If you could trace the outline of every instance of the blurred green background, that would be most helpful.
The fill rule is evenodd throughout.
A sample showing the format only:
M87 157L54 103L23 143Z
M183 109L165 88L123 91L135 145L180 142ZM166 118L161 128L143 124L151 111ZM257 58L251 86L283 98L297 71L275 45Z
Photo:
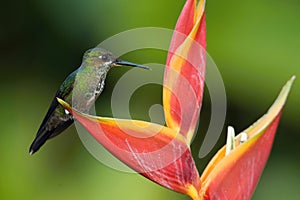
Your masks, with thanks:
M136 174L129 174L116 171L101 164L89 154L80 141L73 126L66 133L50 141L35 156L29 156L28 149L56 91L66 76L80 65L83 52L111 36L125 30L140 27L162 27L172 29L185 1L163 0L132 0L128 1L90 0L30 1L2 1L0 11L1 20L0 39L1 62L0 135L0 199L143 199L148 200L189 199L183 195L165 189ZM264 0L244 1L233 0L229 1L207 0L207 50L217 65L223 77L228 99L228 109L226 126L233 125L238 132L246 128L267 111L283 85L293 75L300 77L300 2L295 0L283 1L268 1ZM300 142L299 123L300 81L296 79L283 114L269 160L253 197L254 200L263 199L297 199L300 195L299 187L300 169ZM110 115L110 97L114 84L127 69L111 70L106 83L105 91L98 102L97 107L102 115ZM147 49L130 53L122 58L139 63L165 63L166 52ZM140 105L149 105L160 102L161 88L156 85L142 87L136 97ZM216 148L206 158L199 160L197 156L201 142L201 135L197 137L192 146L200 173L210 159L225 140L223 134ZM209 94L206 90L198 135L204 134L209 122L210 110ZM133 115L148 117L147 109L136 109L132 106Z

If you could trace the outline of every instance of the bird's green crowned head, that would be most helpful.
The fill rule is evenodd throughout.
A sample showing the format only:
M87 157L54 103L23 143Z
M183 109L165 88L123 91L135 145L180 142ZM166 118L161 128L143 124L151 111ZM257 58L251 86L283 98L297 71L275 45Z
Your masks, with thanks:
M100 48L94 48L88 50L84 53L83 60L84 62L92 64L94 66L105 66L109 67L122 66L126 66L137 67L147 69L149 69L149 67L133 63L121 60L112 53L110 51Z

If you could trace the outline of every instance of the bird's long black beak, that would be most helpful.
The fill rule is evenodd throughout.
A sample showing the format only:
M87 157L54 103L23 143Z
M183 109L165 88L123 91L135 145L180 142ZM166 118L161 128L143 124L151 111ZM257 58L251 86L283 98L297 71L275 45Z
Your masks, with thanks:
M117 59L114 63L115 66L128 66L141 68L149 70L150 68L147 66L142 65L129 62L121 60L122 59Z

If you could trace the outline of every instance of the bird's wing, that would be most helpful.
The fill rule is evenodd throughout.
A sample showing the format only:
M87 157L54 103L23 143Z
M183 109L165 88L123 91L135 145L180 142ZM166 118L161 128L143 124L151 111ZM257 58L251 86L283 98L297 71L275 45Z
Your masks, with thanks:
M47 140L56 136L61 133L72 124L74 120L72 116L67 114L62 106L58 103L56 97L67 100L65 99L71 94L77 71L78 70L75 71L69 75L60 87L60 88L57 92L43 120L34 140L30 147L30 152L31 154L37 151Z

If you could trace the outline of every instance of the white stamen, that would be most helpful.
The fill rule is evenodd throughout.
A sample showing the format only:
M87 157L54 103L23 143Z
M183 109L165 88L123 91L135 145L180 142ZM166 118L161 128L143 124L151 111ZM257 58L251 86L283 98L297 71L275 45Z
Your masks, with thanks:
M248 136L247 133L243 132L241 134L240 142L241 144L247 141L248 140Z
M235 148L235 132L233 127L229 126L228 125L227 135L226 150L226 154L224 155L228 155L230 152L231 151Z

